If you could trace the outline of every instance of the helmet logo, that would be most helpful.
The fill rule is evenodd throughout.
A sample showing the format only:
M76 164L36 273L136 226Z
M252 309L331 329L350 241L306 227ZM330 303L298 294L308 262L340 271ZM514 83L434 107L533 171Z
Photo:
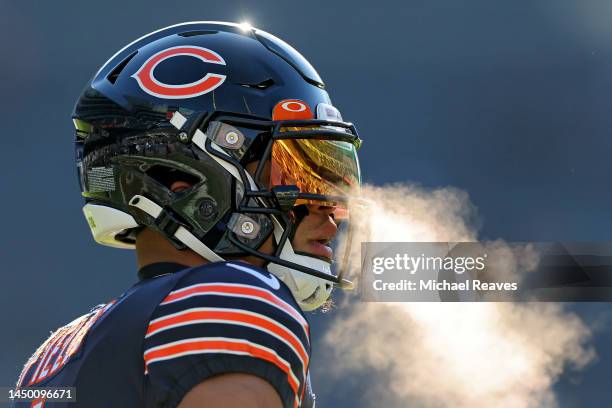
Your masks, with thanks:
M154 70L159 63L170 58L178 56L191 56L199 59L204 62L221 65L226 65L224 59L218 54L210 49L194 46L176 46L158 52L145 61L145 62L132 77L136 80L143 91L158 98L171 99L184 99L196 97L210 92L220 86L225 80L227 76L213 73L208 73L203 77L197 81L189 83L176 85L160 82L154 75Z
M293 112L301 112L307 109L304 103L300 101L289 101L281 104L281 107L285 110Z
M272 120L296 120L313 119L314 117L310 108L306 102L296 99L286 99L277 103L273 109L272 116Z

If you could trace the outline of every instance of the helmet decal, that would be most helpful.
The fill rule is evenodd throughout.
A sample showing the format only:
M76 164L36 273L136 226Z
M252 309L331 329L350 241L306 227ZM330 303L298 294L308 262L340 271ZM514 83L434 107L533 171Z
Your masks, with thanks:
M307 109L305 105L303 103L295 101L289 101L281 104L281 107L285 110L293 112L301 112L306 110Z
M224 59L217 53L209 49L196 46L177 46L162 50L153 55L149 58L145 62L132 77L137 81L141 89L147 93L156 97L166 99L184 99L196 97L210 92L220 86L225 81L226 76L221 74L209 73L197 81L189 83L177 85L162 83L154 76L153 72L156 66L163 61L176 56L191 56L199 59L203 62L222 65L226 65Z
M316 108L317 118L318 119L343 122L342 116L339 110L333 106L329 104L325 103L319 103Z
M296 99L288 99L278 102L274 107L272 115L273 120L290 120L313 119L314 117L310 107L304 101Z

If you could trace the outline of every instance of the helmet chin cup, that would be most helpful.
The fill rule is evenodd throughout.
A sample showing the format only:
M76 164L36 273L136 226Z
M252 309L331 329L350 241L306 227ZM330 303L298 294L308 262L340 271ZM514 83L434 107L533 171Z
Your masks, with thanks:
M318 277L284 266L271 262L267 266L268 271L274 274L288 286L300 307L304 311L312 311L322 306L328 299L333 289L333 283ZM327 261L312 257L295 253L290 241L287 239L281 249L280 259L311 268L331 276L331 266ZM283 229L274 217L274 235L277 245L283 233Z
M328 299L332 291L333 287L332 283L308 274L276 264L270 263L266 268L284 282L288 286L300 307L304 311L312 311L322 306ZM282 256L279 258L295 263L303 265L322 271L326 269L331 276L330 266L324 261L314 258L301 255L296 254L288 257ZM290 246L289 242L284 246Z

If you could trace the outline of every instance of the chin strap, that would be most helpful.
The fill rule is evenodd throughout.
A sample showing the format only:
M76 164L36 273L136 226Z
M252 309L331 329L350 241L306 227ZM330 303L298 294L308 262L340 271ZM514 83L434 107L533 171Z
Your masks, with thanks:
M178 224L177 228L169 234L189 248L211 262L218 262L225 260L205 245L194 235L184 227ZM134 195L128 204L135 207L143 211L155 219L156 223L160 224L164 222L167 214L164 212L163 208L151 200L141 195Z

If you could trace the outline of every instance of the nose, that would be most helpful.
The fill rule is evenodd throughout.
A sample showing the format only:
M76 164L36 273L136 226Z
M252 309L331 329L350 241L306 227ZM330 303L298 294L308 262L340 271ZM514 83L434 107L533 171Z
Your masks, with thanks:
M307 205L308 211L310 215L314 215L321 220L320 228L331 238L335 237L338 227L336 222L334 218L334 214L337 208L336 206L322 205Z

